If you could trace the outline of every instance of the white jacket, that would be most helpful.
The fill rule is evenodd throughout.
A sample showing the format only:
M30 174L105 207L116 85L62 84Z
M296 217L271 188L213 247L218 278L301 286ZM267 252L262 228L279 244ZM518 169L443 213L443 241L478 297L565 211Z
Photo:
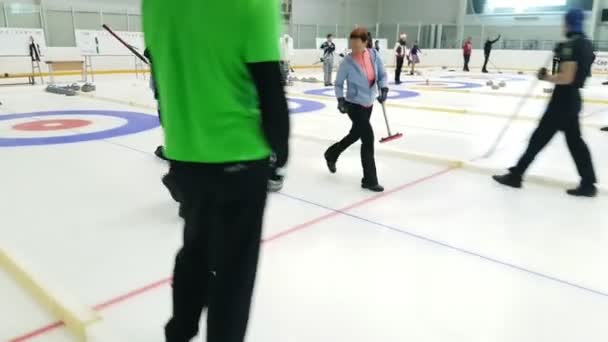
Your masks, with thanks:
M404 57L409 55L409 50L407 46L407 43L405 46L401 46L400 42L398 41L395 45L394 52L395 50L395 56L400 57ZM401 51L399 54L398 48L401 47L402 47Z
M281 60L286 61L291 61L291 60L294 55L294 43L293 38L292 38L288 35L283 35L280 39L280 44Z

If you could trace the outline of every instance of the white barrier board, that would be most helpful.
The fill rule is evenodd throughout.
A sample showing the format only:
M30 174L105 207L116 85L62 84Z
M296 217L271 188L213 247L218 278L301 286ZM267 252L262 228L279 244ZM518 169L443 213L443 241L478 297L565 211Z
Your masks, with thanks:
M41 54L44 55L46 52L46 41L44 31L41 29L15 28L0 28L0 56L29 56L30 54L29 50L30 38L34 38L35 43L39 45Z
M76 30L75 32L77 48L79 48L83 55L105 55L126 56L131 55L131 52L114 37L109 32L101 30L100 31L92 30ZM144 34L141 32L116 32L116 34L133 47L143 54L145 44L144 41Z

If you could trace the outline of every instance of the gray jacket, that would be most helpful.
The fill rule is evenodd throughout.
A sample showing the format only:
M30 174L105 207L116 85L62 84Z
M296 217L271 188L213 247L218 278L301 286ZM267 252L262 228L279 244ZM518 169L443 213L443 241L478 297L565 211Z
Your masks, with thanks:
M376 79L375 83L371 87L364 71L353 58L351 54L347 55L344 59L339 68L335 84L335 93L338 98L345 97L346 101L368 107L372 105L378 95L378 90L388 86L387 74L382 61L377 51L373 49L368 49L370 55L374 66ZM347 89L346 96L344 96L344 82L347 82Z

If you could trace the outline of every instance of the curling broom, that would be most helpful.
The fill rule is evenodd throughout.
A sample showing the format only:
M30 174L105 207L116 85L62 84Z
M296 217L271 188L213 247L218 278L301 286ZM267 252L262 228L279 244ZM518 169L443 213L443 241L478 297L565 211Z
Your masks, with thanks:
M490 148L481 158L487 158L493 155L509 129L514 121L519 117L521 111L529 98L532 97L533 93L540 81L537 77L532 83L530 87L526 93L522 97L520 101L515 109L513 113L495 140L493 144ZM543 67L548 64L553 57L552 54L549 59L543 64Z
M144 63L149 65L150 63L147 58L142 55L142 54L138 52L136 48L129 44L125 41L112 30L108 25L105 24L101 26L106 30L123 45L128 49L137 57Z
M384 102L381 103L388 134L388 136L380 140L380 143L385 143L399 139L403 137L403 133L398 133L392 134L388 119L388 117L386 111L386 107Z
M490 66L494 66L492 67L497 70L499 74L503 74L502 70L495 65L491 60L488 60L488 62L492 65Z

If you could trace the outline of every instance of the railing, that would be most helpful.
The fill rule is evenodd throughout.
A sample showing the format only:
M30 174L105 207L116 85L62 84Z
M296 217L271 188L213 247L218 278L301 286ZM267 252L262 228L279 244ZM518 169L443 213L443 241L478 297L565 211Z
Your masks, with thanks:
M561 35L561 27L553 25L503 26L466 25L460 38L458 28L455 24L433 24L417 23L389 24L379 23L377 24L364 24L348 27L337 25L318 25L296 24L289 25L286 33L291 35L294 40L294 48L299 49L312 49L317 48L314 43L316 38L323 37L330 32L339 38L347 38L349 31L358 26L363 26L369 29L375 38L383 38L388 40L388 46L392 48L396 42L396 37L401 33L407 33L409 43L417 41L422 49L436 48L457 49L461 48L463 38L471 37L475 49L482 49L486 39L494 39L500 34L501 38L492 48L497 49L524 50L553 50L558 42L565 40ZM595 46L598 51L608 51L608 41L594 41Z

